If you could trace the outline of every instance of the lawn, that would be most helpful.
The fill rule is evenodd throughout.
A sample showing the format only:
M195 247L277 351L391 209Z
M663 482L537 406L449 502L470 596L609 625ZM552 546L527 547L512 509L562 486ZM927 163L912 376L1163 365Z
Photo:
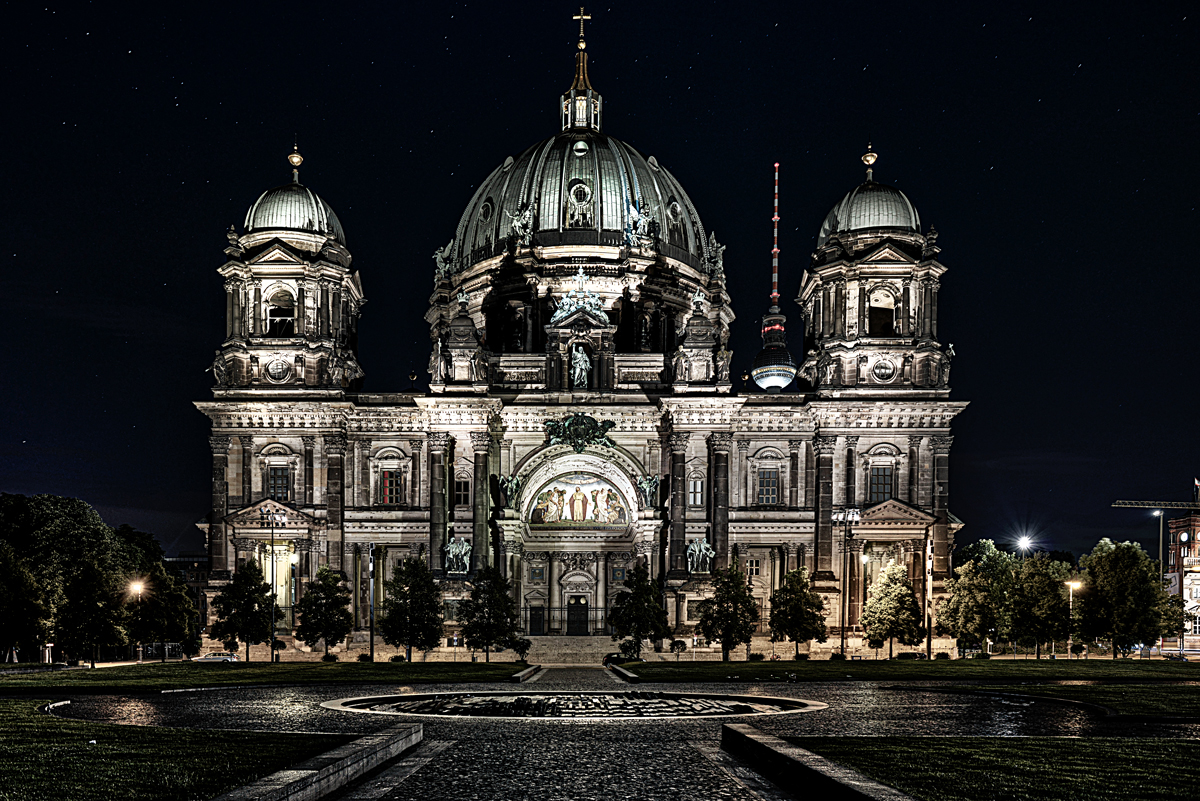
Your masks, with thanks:
M1152 801L1182 798L1193 792L1200 780L1200 744L1184 740L1148 739L1001 738L929 738L883 737L875 738L787 737L787 741L859 771L926 801L947 801L1004 799L1014 801Z
M51 690L69 693L152 692L163 690L236 685L394 683L411 684L506 681L511 675L525 667L523 663L506 662L502 663L394 663L390 662L360 663L285 662L277 663L196 663L188 661L136 665L91 669L76 669L0 676L0 695Z
M5 724L0 729L0 801L25 801L29 799L143 801L154 799L207 799L353 740L348 736L209 731L114 725L60 719L36 710L44 701L28 699L0 699L0 712Z
M797 681L969 681L990 683L1001 682L1083 680L1147 682L1162 681L1200 681L1200 664L1159 661L1123 660L1006 660L860 661L695 662L679 661L632 663L623 666L647 682L782 681L794 673Z
M983 690L988 689L1009 693L1040 696L1048 696L1091 703L1109 707L1119 714L1175 716L1200 716L1200 686L1163 684L1138 684L1118 683L1097 685L1025 685L971 686L970 690Z

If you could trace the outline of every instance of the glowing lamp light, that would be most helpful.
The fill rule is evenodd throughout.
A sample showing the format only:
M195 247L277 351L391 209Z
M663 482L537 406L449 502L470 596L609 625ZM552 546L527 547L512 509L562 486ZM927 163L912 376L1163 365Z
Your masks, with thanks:
M1027 536L1023 536L1018 539L1017 545L1020 550L1024 551L1028 550L1032 547L1033 543L1031 538Z
M1077 581L1067 581L1063 582L1073 590L1077 590L1081 588L1083 582Z

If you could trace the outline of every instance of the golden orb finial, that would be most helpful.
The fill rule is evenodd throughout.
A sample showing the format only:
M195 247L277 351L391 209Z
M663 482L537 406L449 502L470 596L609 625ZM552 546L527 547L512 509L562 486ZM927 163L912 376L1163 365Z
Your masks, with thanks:
M294 146L293 153L288 155L288 161L294 168L298 168L303 162L303 158L298 151L298 146Z
M870 167L874 164L878 157L876 153L873 151L870 142L868 145L867 151L861 158L864 164Z

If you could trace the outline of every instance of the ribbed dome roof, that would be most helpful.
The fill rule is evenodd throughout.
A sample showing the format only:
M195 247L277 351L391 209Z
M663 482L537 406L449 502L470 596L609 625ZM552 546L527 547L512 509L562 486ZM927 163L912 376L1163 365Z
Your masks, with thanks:
M702 270L709 246L702 223L686 193L675 178L652 157L648 159L627 144L597 131L578 128L564 131L532 147L514 159L510 157L483 182L463 214L447 259L453 272L505 251L509 237L533 245L597 245L620 246L634 243L638 235L659 237L658 252Z
M874 228L888 228L920 233L920 220L917 210L905 195L897 188L869 180L848 193L842 200L833 207L823 222L818 238L817 247L823 247L832 234Z
M320 234L334 239L342 245L346 245L345 234L335 212L315 193L300 183L289 183L264 192L247 212L244 228L247 234L258 231L271 230L297 231Z

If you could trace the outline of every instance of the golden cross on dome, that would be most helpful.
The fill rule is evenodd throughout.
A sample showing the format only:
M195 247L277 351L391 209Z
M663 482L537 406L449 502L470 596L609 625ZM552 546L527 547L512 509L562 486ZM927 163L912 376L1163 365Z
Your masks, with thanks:
M591 15L586 15L584 9L581 5L579 14L572 17L573 20L578 20L580 24L580 40L584 41L584 21L592 19Z

